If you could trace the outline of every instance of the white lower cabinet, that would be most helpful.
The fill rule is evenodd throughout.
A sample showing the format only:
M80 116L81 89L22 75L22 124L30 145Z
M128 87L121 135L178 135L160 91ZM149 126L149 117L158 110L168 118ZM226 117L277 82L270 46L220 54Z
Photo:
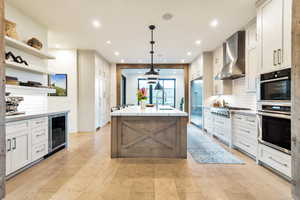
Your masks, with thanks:
M25 166L30 163L31 159L31 138L28 121L20 121L22 122L11 123L7 124L6 133L7 146L6 163L7 161L6 168L6 175L7 175Z
M213 115L213 135L220 139L231 146L231 122L230 118L223 117L221 116Z
M211 113L210 114L210 109L208 108L204 108L204 128L208 133L212 133L213 129L213 117Z
M290 178L291 176L291 156L282 152L276 150L265 145L261 144L259 144L259 161L278 171L286 176Z
M6 159L6 175L12 174L12 173L41 158L48 153L48 119L46 116L45 118L41 118L8 123L6 125L6 152L7 150Z
M245 115L239 114L233 114L232 120L232 124L233 144L234 146L242 150L250 155L255 158L256 158L257 154L258 140L257 138L258 134L257 127L256 116Z

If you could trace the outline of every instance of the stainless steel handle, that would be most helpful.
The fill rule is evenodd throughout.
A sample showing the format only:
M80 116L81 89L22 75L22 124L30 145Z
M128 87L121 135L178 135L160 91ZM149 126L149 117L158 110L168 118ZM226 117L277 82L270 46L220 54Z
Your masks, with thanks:
M246 133L250 134L252 132L244 129L242 129L240 128L240 130Z
M8 147L9 147L7 151L8 152L12 151L11 150L11 139L9 139L7 140L9 144Z
M253 123L257 122L254 120L252 120L246 119L246 121Z
M273 158L274 157L269 156L269 159L285 167L288 167L288 165L284 163L282 163Z
M12 150L15 150L16 148L16 138L11 139L13 140L14 144L12 148Z
M287 80L290 78L288 77L280 77L282 78L278 78L269 80L261 81L260 83L274 82L277 81L283 80Z
M273 53L273 66L275 66L277 65L276 62L277 64L276 59L277 55L275 54L277 54L277 50L274 50Z
M244 143L240 141L239 142L239 143L249 148L250 148L250 145Z
M273 117L287 119L291 119L291 116L282 114L276 114L266 113L258 112L258 115L265 116Z
M277 64L280 65L282 64L282 50L280 49L277 50L278 54L277 52L277 57L278 61Z

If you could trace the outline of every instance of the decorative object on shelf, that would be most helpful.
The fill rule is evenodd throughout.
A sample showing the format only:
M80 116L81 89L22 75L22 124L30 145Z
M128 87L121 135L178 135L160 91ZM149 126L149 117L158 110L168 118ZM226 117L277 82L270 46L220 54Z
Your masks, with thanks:
M6 102L6 114L12 115L10 114L14 113L18 113L18 107L21 101L24 101L24 97L19 97L11 96L7 95L5 98Z
M142 110L144 110L146 107L147 94L147 90L146 88L142 88L138 90L137 95L138 103L139 101Z
M25 64L27 67L28 65L27 61L23 60L24 59L20 56L15 56L12 52L9 52L5 53L5 56L6 60L14 62L21 64Z
M8 20L5 20L5 35L14 39L19 40L19 39L16 29L16 23L12 22Z
M29 81L25 82L20 82L21 87L22 86L33 87L45 87L41 85L43 84L42 83L33 81Z
M5 78L5 83L11 85L19 85L19 82L17 77L7 76Z
M151 32L151 42L150 40L151 48L151 52L150 50L151 58L151 64L150 69L149 71L145 73L145 77L146 76L148 80L148 84L156 84L157 80L158 80L159 72L155 71L154 67L154 63L153 59L154 53L153 47L155 43L155 41L153 39L153 32L156 27L154 25L150 25L149 28Z
M31 39L27 41L27 45L28 45L39 50L41 50L43 47L42 41L41 43L38 39L34 38L31 38Z
M67 74L56 74L52 75L49 75L48 78L48 85L53 88L56 89L56 93L52 93L48 95L51 96L67 96Z
M156 105L152 104L147 104L146 107L154 107Z

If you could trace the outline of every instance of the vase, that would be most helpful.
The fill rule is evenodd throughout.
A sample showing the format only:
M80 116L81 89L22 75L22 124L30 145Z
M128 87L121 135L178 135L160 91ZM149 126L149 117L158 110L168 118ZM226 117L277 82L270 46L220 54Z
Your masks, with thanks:
M146 108L146 101L145 100L141 100L140 103L141 110L145 110Z

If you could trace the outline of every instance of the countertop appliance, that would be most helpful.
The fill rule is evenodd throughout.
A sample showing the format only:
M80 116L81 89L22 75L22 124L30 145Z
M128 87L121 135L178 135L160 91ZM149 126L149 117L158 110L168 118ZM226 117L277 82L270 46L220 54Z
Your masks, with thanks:
M53 153L62 148L66 147L67 143L67 137L68 133L67 128L67 114L65 113L62 114L52 115L49 116L49 153Z
M9 97L10 93L6 93L5 99L6 103L6 116L11 116L16 115L25 114L25 112L20 112L18 111L18 107L20 103L20 102L24 101L24 98L22 97L10 96Z
M291 69L286 69L282 70L263 74L260 77L260 101L268 101L279 102L277 101L289 102L291 99Z
M284 104L282 103L263 103L259 105L258 115L259 117L259 142L273 148L288 154L290 154L291 150L291 107L289 103Z
M217 80L231 80L246 76L245 75L245 31L238 31L233 35L229 38L226 41L223 45L223 62L224 64L222 69L220 73L219 72L215 78Z

